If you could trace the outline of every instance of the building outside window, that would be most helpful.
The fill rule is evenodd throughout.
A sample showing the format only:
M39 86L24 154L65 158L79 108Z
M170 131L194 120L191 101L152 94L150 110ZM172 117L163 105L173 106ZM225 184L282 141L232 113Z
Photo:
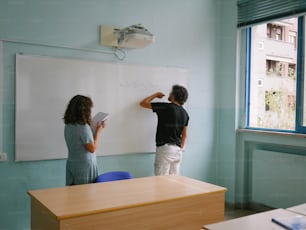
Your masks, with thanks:
M297 49L298 17L288 19L275 21L264 24L261 24L251 27L250 40L250 52L249 56L250 62L249 82L248 127L257 128L283 130L289 130L294 131L296 128L296 113L297 71Z

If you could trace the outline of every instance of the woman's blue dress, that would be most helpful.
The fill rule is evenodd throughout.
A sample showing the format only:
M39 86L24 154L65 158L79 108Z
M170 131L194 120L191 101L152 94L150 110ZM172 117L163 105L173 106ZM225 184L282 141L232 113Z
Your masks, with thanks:
M68 157L66 165L66 185L74 185L81 184L94 183L98 175L98 171L96 157L96 153L90 153L85 147L86 144L94 142L93 134L91 129L88 124L83 125L79 124L66 124L64 130L64 135L66 143L68 150Z

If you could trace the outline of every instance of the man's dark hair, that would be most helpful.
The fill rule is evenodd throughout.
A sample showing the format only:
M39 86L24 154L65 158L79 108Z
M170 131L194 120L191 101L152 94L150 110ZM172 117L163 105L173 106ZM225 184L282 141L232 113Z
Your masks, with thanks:
M93 103L91 99L91 98L85 96L79 95L75 95L70 101L65 112L64 117L64 123L67 124L80 124L84 125L87 124L91 124L91 108L93 107Z
M173 95L175 100L181 105L182 105L187 101L188 97L188 92L186 88L182 86L178 85L173 85L172 90Z

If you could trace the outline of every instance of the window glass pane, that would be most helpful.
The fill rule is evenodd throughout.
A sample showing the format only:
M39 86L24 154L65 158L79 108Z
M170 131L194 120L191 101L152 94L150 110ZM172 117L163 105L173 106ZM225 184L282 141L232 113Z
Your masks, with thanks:
M293 18L270 22L266 24L262 24L251 27L250 73L250 79L249 84L250 88L249 95L249 127L258 128L289 130L295 130L296 100L296 74L297 52L297 35L298 31L297 26L298 20L296 16Z

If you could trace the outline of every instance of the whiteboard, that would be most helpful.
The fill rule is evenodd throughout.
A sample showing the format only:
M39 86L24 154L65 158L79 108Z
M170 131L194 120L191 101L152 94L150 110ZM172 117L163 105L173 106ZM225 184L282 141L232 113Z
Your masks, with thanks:
M131 153L155 152L155 135L157 118L153 111L139 107L139 102L148 95L161 91L168 95L174 83L187 86L187 70L182 68L175 68L122 64L51 57L16 54L16 73L15 156L15 161L25 161L67 158L67 149L64 139L64 123L62 118L68 103L75 94L82 94L92 98L94 104L92 115L100 111L110 113L106 128L102 130L96 155L107 155ZM167 101L167 96L165 98L157 101Z

